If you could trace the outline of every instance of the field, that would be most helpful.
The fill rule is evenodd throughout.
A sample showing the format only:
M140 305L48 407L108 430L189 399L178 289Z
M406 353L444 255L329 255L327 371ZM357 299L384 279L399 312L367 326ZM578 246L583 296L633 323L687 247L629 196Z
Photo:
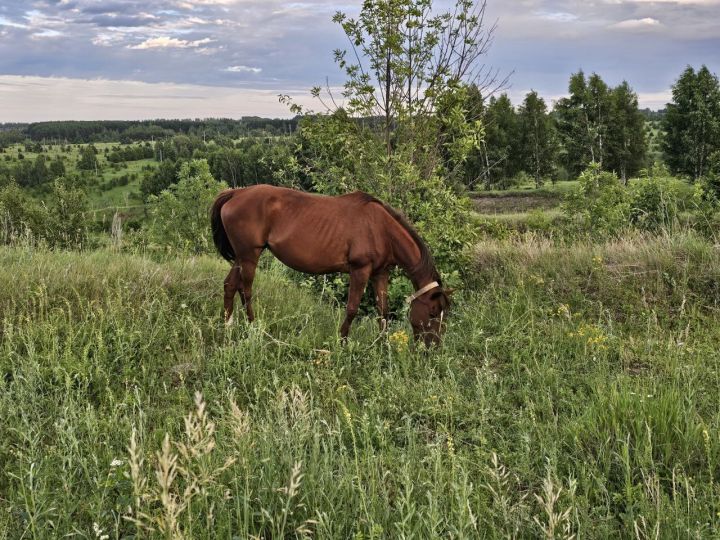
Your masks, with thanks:
M720 535L720 413L717 399L720 380L720 250L695 234L681 231L657 236L630 236L610 243L559 245L529 235L505 241L485 240L478 245L468 287L459 292L442 349L427 351L408 348L405 317L401 313L381 338L371 317L359 320L346 347L340 345L336 334L343 310L290 281L284 269L269 258L258 273L255 298L257 320L250 326L241 318L229 329L221 324L221 296L226 264L215 257L157 259L141 252L51 252L30 244L0 248L0 463L0 538L115 538L184 536L190 538L311 537L324 538L708 538Z

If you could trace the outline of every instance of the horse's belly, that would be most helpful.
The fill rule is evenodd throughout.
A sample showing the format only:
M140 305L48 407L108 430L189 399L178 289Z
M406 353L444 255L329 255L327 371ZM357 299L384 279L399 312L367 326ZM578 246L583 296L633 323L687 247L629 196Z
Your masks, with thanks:
M349 272L350 268L346 254L348 250L326 249L317 249L317 247L313 247L298 245L291 246L281 242L278 243L268 242L268 247L273 254L284 264L295 270L306 273L317 274L323 274L339 272Z

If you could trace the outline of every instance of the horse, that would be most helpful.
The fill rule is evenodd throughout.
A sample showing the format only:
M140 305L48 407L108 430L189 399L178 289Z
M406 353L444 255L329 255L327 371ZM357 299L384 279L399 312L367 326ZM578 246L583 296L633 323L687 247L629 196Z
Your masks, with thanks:
M444 326L443 320L449 307L452 290L444 288L430 251L413 226L396 210L373 196L359 192L334 197L308 193L282 187L260 184L244 188L223 190L216 198L210 212L213 239L218 253L233 264L224 282L224 309L226 325L232 322L234 298L237 292L246 311L248 321L253 322L252 287L259 257L266 248L284 264L298 271L312 274L349 273L350 281L345 317L340 328L340 338L345 342L368 281L372 282L382 332L386 329L388 316L388 289L390 270L400 266L412 283L416 291L405 300L410 305L409 316L415 341L423 340L427 346L439 343Z

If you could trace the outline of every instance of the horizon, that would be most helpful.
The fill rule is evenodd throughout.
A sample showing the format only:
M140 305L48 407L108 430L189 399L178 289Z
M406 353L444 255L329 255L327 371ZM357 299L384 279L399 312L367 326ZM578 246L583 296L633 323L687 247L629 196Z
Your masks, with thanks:
M278 99L279 94L288 95L304 106L317 109L321 106L310 96L310 88L327 80L329 86L340 91L344 78L332 59L332 50L347 47L347 39L331 18L336 9L355 15L360 3L336 3L329 0L310 0L289 4L276 0L158 0L151 11L139 0L100 2L93 0L38 0L31 3L9 0L0 7L0 123L82 120L138 120L196 118L289 118L294 116ZM686 67L706 65L715 74L720 68L720 27L714 23L720 13L720 0L601 0L589 4L575 0L525 0L511 3L487 2L486 24L488 28L498 21L493 44L483 61L504 76L512 73L509 87L503 90L517 106L527 92L534 89L550 105L566 94L569 77L579 70L598 74L612 87L626 79L638 95L640 107L660 111L671 99L671 86ZM436 0L436 13L446 10L449 0Z

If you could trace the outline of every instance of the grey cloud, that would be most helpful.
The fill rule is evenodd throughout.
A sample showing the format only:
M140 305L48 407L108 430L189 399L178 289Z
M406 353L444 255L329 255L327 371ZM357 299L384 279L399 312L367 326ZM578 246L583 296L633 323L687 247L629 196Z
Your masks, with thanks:
M280 93L289 88L308 88L329 78L332 86L344 80L332 60L331 50L348 46L341 30L330 21L335 10L356 11L361 1L338 3L331 0L303 0L296 2L277 0L110 0L35 1L3 0L0 10L0 74L87 79L96 78L228 87L268 88ZM706 0L693 3L608 0L519 0L515 1L489 0L488 23L498 18L500 25L487 62L505 73L514 70L513 93L533 88L545 96L563 95L570 73L580 68L598 72L612 84L627 79L638 91L657 94L666 90L686 64L707 63L713 71L720 71L720 31L717 24L718 2L712 5ZM212 43L189 47L138 46L142 44L195 43L210 38ZM659 20L649 31L640 24L622 21ZM63 37L41 38L49 31L62 32ZM439 8L447 7L451 0L436 0ZM16 26L1 24L4 19ZM245 65L256 70L238 68Z

